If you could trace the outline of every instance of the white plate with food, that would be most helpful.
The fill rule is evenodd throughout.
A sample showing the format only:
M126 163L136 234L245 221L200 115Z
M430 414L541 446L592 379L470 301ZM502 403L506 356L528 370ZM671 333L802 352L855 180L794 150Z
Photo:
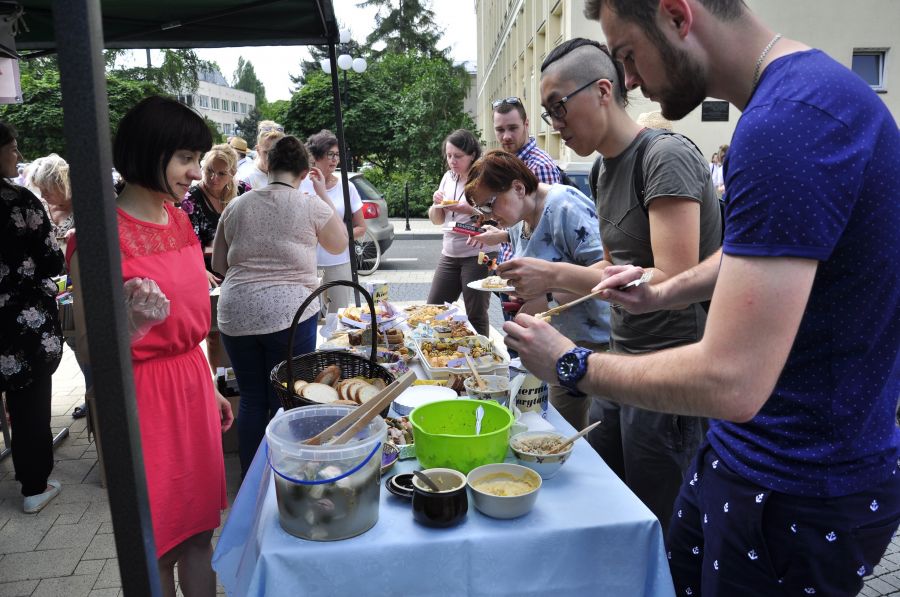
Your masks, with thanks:
M472 289L491 292L514 292L515 288L508 285L508 282L499 276L490 276L484 279L473 281L468 283L467 286Z

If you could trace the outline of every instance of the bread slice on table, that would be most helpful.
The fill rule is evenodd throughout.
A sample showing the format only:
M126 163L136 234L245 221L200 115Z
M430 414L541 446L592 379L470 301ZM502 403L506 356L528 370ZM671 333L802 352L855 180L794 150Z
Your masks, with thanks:
M357 394L358 401L360 404L364 404L379 394L380 390L373 385L366 383L359 390Z
M302 397L313 402L324 404L328 404L339 400L338 392L332 386L321 383L308 383L302 390Z
M317 383L333 386L341 379L342 374L340 366L336 365L331 365L322 370L316 377L314 381Z

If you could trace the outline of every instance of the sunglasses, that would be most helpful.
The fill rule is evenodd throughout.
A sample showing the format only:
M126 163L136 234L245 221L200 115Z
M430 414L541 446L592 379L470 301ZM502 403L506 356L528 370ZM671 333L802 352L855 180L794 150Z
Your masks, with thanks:
M492 101L492 108L496 109L505 104L514 105L520 105L523 103L518 97L513 96L505 98Z
M489 198L489 200L482 205L476 205L472 199L467 196L466 200L469 205L475 209L476 213L485 216L492 213L494 204L496 200L497 196L495 195Z
M222 177L230 176L232 174L228 171L216 171L212 169L207 168L203 170L209 178Z
M284 133L285 130L283 126L272 127L270 126L267 126L259 128L258 132L261 133L273 131Z
M583 90L593 85L601 79L595 79L585 84L562 98L548 107L546 111L541 114L541 117L547 125L553 125L552 119L560 120L564 120L567 113L566 103L577 94Z

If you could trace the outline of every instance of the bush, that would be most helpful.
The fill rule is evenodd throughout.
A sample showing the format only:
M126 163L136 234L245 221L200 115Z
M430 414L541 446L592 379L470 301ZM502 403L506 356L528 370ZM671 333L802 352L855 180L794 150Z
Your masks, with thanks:
M439 184L440 180L430 180L430 177L420 175L414 172L397 172L387 175L379 168L375 167L365 171L365 176L384 196L388 205L389 216L398 218L405 217L404 193L405 185L409 183L409 217L427 217L427 212L432 202L432 197Z

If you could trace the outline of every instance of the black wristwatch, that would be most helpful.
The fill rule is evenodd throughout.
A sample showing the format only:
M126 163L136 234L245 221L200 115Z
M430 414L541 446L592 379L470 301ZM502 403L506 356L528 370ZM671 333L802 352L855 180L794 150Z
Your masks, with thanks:
M565 353L557 360L556 368L558 380L561 386L565 387L573 396L584 396L587 395L577 389L577 385L587 372L588 357L593 354L592 350L576 346Z

